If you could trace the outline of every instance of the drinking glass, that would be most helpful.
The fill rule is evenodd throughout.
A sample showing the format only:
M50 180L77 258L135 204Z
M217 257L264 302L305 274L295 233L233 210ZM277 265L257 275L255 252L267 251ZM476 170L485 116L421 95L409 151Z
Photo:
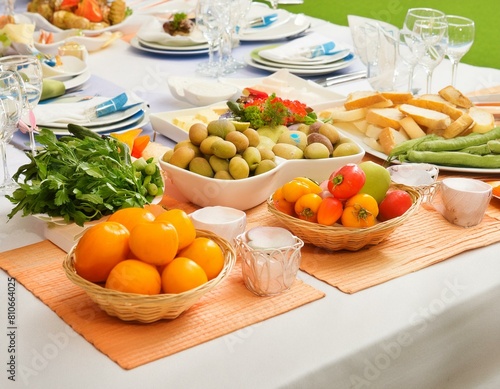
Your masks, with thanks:
M9 70L15 72L19 75L22 90L24 98L22 117L27 117L27 120L30 124L29 130L30 148L33 154L36 152L36 146L34 138L34 132L36 128L36 122L33 114L33 110L38 103L41 97L43 82L43 74L41 62L36 56L30 55L13 55L0 58L0 70L4 71Z
M228 8L226 4L227 1L219 0L198 0L196 11L196 23L198 28L207 40L209 47L209 58L208 62L200 63L197 68L197 72L203 75L213 77L217 77L220 72L220 63L215 61L215 49L220 42L225 25L228 18Z
M279 4L279 0L269 0L270 6L271 4L272 9L277 9Z
M415 24L413 29L413 33L415 40L413 47L414 52L425 71L426 75L426 93L431 93L432 81L433 72L437 65L441 62L445 55L447 49L448 41L447 31L448 25L444 22L439 22L422 20L418 20Z
M473 20L465 17L452 15L447 15L446 20L448 24L448 46L446 54L452 63L452 85L455 86L458 66L461 59L469 50L473 44L475 32L475 25Z
M431 23L434 22L446 22L446 15L441 11L430 8L410 8L407 12L400 34L403 44L401 49L402 51L403 57L409 68L408 75L408 89L413 92L413 78L416 66L419 62L419 58L415 54L414 50L415 38L413 34L415 23L420 20L426 21Z
M3 168L3 179L0 185L0 194L4 195L9 194L17 187L17 183L11 177L7 166L6 149L16 129L22 113L23 101L22 88L19 82L19 78L16 73L9 71L0 71L0 156Z

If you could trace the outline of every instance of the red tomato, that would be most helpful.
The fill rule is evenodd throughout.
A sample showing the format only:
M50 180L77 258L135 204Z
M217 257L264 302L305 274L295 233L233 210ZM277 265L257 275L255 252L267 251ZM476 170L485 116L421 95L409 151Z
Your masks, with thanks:
M325 197L321 203L318 209L317 216L317 222L322 225L331 226L337 222L340 218L342 214L343 210L343 206L342 202L334 197Z
M359 192L363 186L366 180L366 176L363 170L357 164L347 164L340 168L331 175L328 182L328 189L333 195L335 197L341 200L345 200L353 196Z
M388 192L382 201L379 206L379 214L378 218L380 221L384 221L401 216L412 206L413 202L411 197L406 191L400 190L395 190Z

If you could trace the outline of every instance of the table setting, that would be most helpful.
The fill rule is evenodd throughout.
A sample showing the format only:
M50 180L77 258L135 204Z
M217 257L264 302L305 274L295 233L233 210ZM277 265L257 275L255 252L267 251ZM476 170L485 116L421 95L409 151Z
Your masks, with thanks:
M418 45L429 18L411 28L413 36L399 43L404 26L352 15L345 27L293 12L293 7L252 2L239 20L217 27L217 37L208 35L214 21L200 17L201 3L223 16L232 13L214 1L136 1L126 2L133 12L124 21L96 30L63 30L37 15L26 15L35 23L27 44L37 50L42 79L35 104L16 102L22 132L13 125L5 141L4 180L13 175L15 185L0 198L0 209L5 222L0 230L0 285L15 282L15 358L9 360L17 380L47 388L57 378L57 387L121 386L230 387L352 387L362 383L391 389L412 381L417 387L454 387L461 378L464 388L497 384L495 341L498 334L498 263L496 259L500 237L495 95L500 84L499 70L460 63L463 52L427 62L429 42ZM82 269L85 240L104 227L122 228L125 248L118 262L148 267L162 283L157 292L144 294L117 289L105 278L93 281ZM184 255L181 247L188 230L193 231L192 242L204 238L224 252L224 267L197 286L178 292L169 292L168 274ZM80 154L107 147L109 152L74 164L90 176L87 190L81 184L69 192L44 160L53 146ZM114 169L100 164L109 157L126 170L139 194L123 202L113 201L116 181L101 186L107 177L115 179ZM43 185L42 176L58 194L39 203L48 203L51 219L32 213L24 202ZM93 214L91 205L79 209L85 216L57 218L57 204L106 204ZM469 153L464 163L437 159L430 162L411 159L423 150L427 153ZM409 201L400 212L388 217L382 201L395 191ZM180 14L192 24L188 35L170 35L163 26ZM147 219L128 227L119 221L119 210L137 208L147 213ZM453 41L452 25L471 22L444 13L446 22L431 17L431 23L445 24L447 42ZM155 227L177 231L170 245L152 239ZM132 205L154 181L159 191L146 205ZM339 174L358 174L357 189L339 186ZM100 239L90 243L111 257L121 249ZM415 64L400 56L400 48L414 40ZM61 56L58 48L74 41L85 51ZM73 364L83 358L95 375L75 371ZM363 46L371 38L380 44L376 57ZM36 43L46 31L54 33L55 43ZM383 61L393 61L389 78L380 73ZM466 349L465 361L443 360ZM328 224L317 207L329 203ZM64 65L50 66L45 60L53 58ZM432 151L433 142L441 142L441 150ZM357 209L350 221L346 208ZM0 68L0 76L17 78ZM60 170L69 177L70 163ZM194 365L206 368L194 375ZM175 314L165 312L180 304Z

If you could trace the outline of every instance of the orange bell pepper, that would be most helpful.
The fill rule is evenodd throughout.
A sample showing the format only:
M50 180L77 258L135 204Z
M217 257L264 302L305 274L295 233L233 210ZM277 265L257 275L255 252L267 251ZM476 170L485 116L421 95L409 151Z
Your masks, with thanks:
M87 18L91 22L97 23L103 21L103 14L101 8L96 0L81 0L78 4L78 8L74 11L75 15Z
M143 129L137 128L136 129L132 129L122 133L112 133L111 136L116 139L127 145L129 149L129 153L132 153L133 148L135 139L141 134L142 130Z
M149 135L143 135L136 138L135 139L133 144L131 156L135 158L140 158L142 155L142 153L149 143L150 139Z

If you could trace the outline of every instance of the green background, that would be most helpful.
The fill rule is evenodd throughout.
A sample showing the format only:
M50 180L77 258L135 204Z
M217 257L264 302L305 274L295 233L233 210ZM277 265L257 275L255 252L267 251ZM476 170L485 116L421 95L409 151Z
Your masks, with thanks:
M294 13L301 13L326 20L336 24L348 26L347 15L352 14L372 18L390 23L401 28L403 23L406 12L409 8L426 7L438 9L448 14L458 15L468 17L475 21L476 29L475 41L469 52L463 57L462 62L474 65L500 69L500 0L429 0L425 1L413 0L388 0L384 1L356 0L305 0L302 5L280 5L279 7Z

